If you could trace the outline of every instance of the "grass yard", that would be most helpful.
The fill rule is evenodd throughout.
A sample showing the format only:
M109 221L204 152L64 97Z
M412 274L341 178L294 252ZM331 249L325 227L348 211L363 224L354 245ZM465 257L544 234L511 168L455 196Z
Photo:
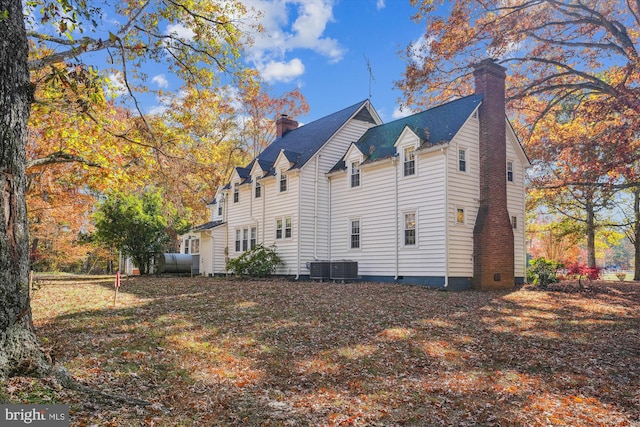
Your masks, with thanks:
M449 293L415 286L368 283L343 284L278 281L239 281L209 278L135 278L123 283L117 306L113 307L113 278L43 279L33 297L34 320L43 346L82 383L109 393L149 400L154 404L146 409L92 399L83 393L60 388L54 379L13 378L5 383L4 401L70 403L73 426L424 426L640 426L640 283L587 282L588 292L534 291Z

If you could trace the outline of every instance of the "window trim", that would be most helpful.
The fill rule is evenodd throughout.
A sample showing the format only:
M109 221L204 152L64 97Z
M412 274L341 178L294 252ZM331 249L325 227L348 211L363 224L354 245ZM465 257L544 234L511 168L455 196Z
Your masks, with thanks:
M190 249L190 253L193 254L200 254L200 238L192 238L194 239L190 239L189 243ZM194 246L196 246L198 247L194 249ZM197 242L197 244L195 245L193 244ZM197 248L197 252L196 250Z
M466 209L463 207L456 206L455 215L454 219L456 225L465 225L467 217L466 213ZM462 221L459 220L460 216L460 212L462 215Z
M468 171L467 162L467 150L464 148L459 148L458 151L458 166L457 168L459 172L461 172L465 173Z
M280 173L279 186L279 191L280 193L287 192L288 190L288 175L282 172Z
M416 163L416 151L414 146L408 146L403 148L403 177L417 176ZM409 166L411 173L407 173ZM410 156L410 160L407 159Z
M513 161L508 160L507 163L506 169L507 179L508 182L514 182L514 174Z
M408 211L403 212L403 246L407 247L414 248L418 246L417 235L417 212L414 210ZM409 215L413 215L413 228L407 228L407 218ZM407 243L407 231L413 231L413 243Z
M351 162L350 169L350 188L359 188L361 184L361 174L360 163L358 162Z
M284 216L275 218L275 240L288 240L292 239L292 232L293 228L292 223L292 216Z
M249 249L252 250L256 247L257 241L257 225L256 227L255 225L250 227L250 238Z
M361 250L362 246L362 223L361 218L349 218L349 242L348 244L349 250L354 251ZM357 233L354 233L354 225L357 221ZM357 240L354 240L354 237L357 237ZM357 246L354 246L354 243L357 243Z

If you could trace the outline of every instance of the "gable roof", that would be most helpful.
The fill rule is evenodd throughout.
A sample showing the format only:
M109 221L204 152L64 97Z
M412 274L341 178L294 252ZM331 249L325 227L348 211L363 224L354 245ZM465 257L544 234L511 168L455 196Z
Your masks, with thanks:
M346 122L357 114L361 114L363 107L369 103L367 99L344 109L289 131L281 137L277 138L258 155L246 168L250 171L256 160L266 173L265 166L272 167L279 154L283 151L285 156L292 164L291 169L302 168L313 156Z
M395 143L405 128L409 128L421 139L423 144L434 145L451 141L456 134L474 110L478 107L482 100L482 95L471 95L385 124L373 127L367 130L355 144L361 152L368 156L365 161L369 162L393 156L396 152Z

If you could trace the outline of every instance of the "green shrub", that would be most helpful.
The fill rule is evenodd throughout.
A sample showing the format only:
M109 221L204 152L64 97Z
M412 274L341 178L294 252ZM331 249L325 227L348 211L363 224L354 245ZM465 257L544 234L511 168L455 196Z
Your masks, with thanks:
M547 285L559 282L557 275L557 270L563 266L563 264L555 261L549 260L543 257L533 259L529 261L530 266L527 273L529 278L533 280L529 283L545 288Z
M241 277L249 276L250 277L270 277L275 271L277 266L283 264L282 260L277 253L274 246L266 247L262 244L258 244L252 249L243 253L238 257L227 262L226 269L235 275Z

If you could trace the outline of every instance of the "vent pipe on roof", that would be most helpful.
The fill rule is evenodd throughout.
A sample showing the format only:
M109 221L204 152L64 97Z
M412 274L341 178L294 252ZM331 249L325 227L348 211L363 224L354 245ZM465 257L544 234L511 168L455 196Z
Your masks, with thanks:
M276 121L277 132L276 135L278 138L281 137L291 130L297 129L299 125L297 121L290 119L287 114L282 114Z

